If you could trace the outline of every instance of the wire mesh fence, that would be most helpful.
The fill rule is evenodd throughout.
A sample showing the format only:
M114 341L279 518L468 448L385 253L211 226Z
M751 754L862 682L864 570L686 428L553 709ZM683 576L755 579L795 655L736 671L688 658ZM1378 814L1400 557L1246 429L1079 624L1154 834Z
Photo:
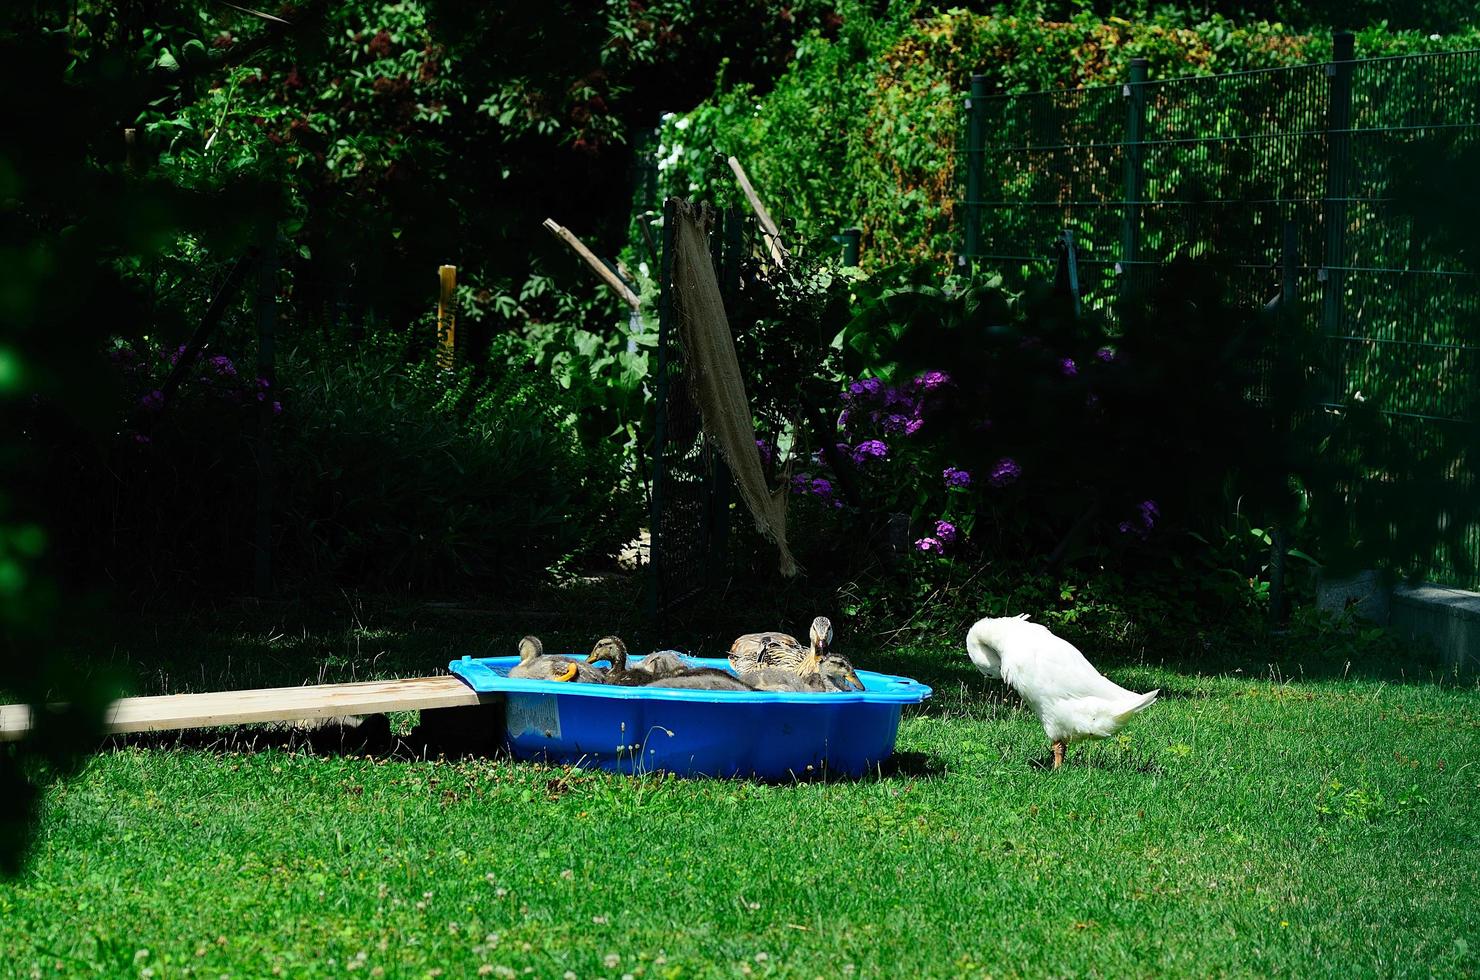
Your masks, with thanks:
M1354 61L1351 34L1337 33L1332 63L1148 81L1144 62L1136 62L1125 85L1011 95L990 95L988 78L976 75L962 115L960 174L964 240L961 260L1044 278L1055 273L1055 243L1072 233L1081 302L1090 309L1105 309L1174 258L1196 259L1215 243L1239 302L1266 305L1282 296L1321 333L1333 386L1328 407L1339 411L1358 399L1372 401L1417 441L1443 427L1475 425L1480 376L1480 278L1463 266L1451 246L1419 231L1409 210L1394 205L1395 182L1419 153L1456 153L1480 141L1480 50ZM1480 586L1480 576L1457 573L1456 566L1480 567L1480 531L1465 546L1468 562L1441 555L1431 573L1455 584Z
M728 531L730 476L724 461L704 432L699 408L690 389L687 361L676 323L672 293L675 202L671 199L664 205L658 347L656 358L650 570L648 603L650 615L661 615L705 589L723 571ZM742 233L740 214L733 210L719 214L711 233L711 255L724 293L734 281Z

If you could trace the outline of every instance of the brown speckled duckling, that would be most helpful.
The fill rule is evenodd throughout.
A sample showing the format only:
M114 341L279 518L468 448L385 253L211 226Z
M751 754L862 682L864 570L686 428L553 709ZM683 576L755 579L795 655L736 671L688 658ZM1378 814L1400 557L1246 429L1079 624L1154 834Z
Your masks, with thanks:
M674 651L660 651L646 656L639 662L629 666L627 649L620 637L606 636L597 641L586 661L589 665L604 660L610 661L611 667L607 674L608 683L629 686L645 685L660 678L680 674L693 668Z
M606 679L602 673L587 665L565 657L544 655L541 641L535 636L526 636L520 640L518 648L520 662L510 669L508 676L512 678L537 679L564 682L604 683Z

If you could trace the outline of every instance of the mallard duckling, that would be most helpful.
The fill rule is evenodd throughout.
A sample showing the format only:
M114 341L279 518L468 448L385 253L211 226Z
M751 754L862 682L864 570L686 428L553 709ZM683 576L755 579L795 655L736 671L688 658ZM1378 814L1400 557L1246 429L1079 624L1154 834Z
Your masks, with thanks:
M611 666L606 675L607 682L627 686L643 685L661 677L670 676L689 670L691 666L674 651L659 651L645 657L639 662L629 666L627 649L620 637L606 636L597 641L586 661L589 666L604 660L609 661Z
M804 660L800 673L774 667L764 667L745 676L745 680L759 690L785 692L831 693L865 689L850 662L839 654L829 652L820 657L810 653Z
M866 690L865 686L850 661L840 654L827 650L818 660L817 672L822 678L827 690L844 692Z
M512 678L535 679L568 682L604 683L606 678L599 671L566 657L544 655L542 643L537 637L527 636L520 640L518 647L520 662L510 669L508 676Z
M821 658L833 640L833 631L829 618L819 616L814 619L809 630L810 646L804 646L794 636L774 632L754 633L740 636L733 642L729 652L729 662L739 675L743 676L765 667L775 667L798 674L802 672L805 659L810 654Z
M749 683L725 671L712 668L691 668L682 673L661 678L643 685L647 687L688 689L718 691L752 691L756 689Z

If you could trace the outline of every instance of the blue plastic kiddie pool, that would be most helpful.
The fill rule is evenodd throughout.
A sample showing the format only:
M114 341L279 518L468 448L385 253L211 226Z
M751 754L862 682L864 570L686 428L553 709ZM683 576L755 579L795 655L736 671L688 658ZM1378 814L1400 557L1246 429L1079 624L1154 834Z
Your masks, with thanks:
M856 671L866 690L842 693L722 692L508 678L517 656L453 660L448 669L476 691L505 695L508 746L516 758L630 773L664 771L683 776L744 777L779 780L822 774L862 776L893 754L903 705L922 702L932 689L909 678L861 670ZM697 666L728 669L727 660L688 658Z

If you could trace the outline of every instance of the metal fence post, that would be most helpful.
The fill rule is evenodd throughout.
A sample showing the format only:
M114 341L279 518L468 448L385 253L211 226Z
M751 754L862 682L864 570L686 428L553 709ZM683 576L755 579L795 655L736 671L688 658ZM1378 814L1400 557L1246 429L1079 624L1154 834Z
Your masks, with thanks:
M861 229L853 227L843 229L837 237L842 247L842 266L851 268L859 265L861 239Z
M672 328L671 303L671 286L676 205L674 199L668 198L664 204L659 279L660 290L658 306L659 328L656 349L656 379L654 395L655 411L652 450L652 481L647 592L648 615L656 620L660 610L661 594L661 526L664 502L664 451L667 434L668 358L667 349Z
M1124 150L1124 199L1120 266L1122 295L1130 290L1138 259L1144 177L1144 162L1143 145L1146 108L1145 85L1148 73L1148 61L1144 58L1134 58L1130 64L1130 77L1122 92L1127 100L1127 115Z
M728 567L728 545L733 476L722 455L717 450L712 452L712 484L709 500L708 578L711 586L718 584L725 577ZM716 271L721 287L721 296L732 333L737 333L746 326L734 320L738 305L739 281L742 256L744 219L739 205L735 203L721 212L716 245Z
M967 101L968 121L966 156L966 231L963 252L958 261L964 267L981 252L981 204L983 197L985 139L986 127L986 102L989 91L989 76L975 73L970 79L970 95Z
M1336 403L1344 386L1337 338L1342 334L1342 304L1344 283L1346 206L1351 157L1352 66L1354 54L1354 34L1337 30L1333 35L1333 61L1328 65L1327 168L1326 193L1323 211L1325 252L1321 277L1324 282L1322 328L1328 344L1333 367L1331 401Z
M258 437L256 445L257 489L255 532L254 586L257 596L268 596L272 590L272 564L271 560L273 499L272 444L274 408L277 396L275 385L275 334L278 279L276 222L270 221L264 224L261 237L256 301L258 400Z
M1061 294L1069 296L1072 301L1074 315L1077 319L1082 313L1076 249L1073 230L1066 227L1056 245L1059 254L1055 274L1055 290Z
M1298 235L1295 221L1286 219L1283 223L1280 258L1280 291L1275 318L1276 339L1274 349L1278 358L1288 357L1289 333L1296 325ZM1280 629L1288 620L1288 608L1286 582L1289 539L1285 514L1276 513L1270 523L1271 538L1269 568L1270 583L1268 613L1268 622L1271 629ZM1279 438L1283 440L1290 437L1294 420L1287 416L1276 419ZM1275 447L1276 454L1281 447Z

